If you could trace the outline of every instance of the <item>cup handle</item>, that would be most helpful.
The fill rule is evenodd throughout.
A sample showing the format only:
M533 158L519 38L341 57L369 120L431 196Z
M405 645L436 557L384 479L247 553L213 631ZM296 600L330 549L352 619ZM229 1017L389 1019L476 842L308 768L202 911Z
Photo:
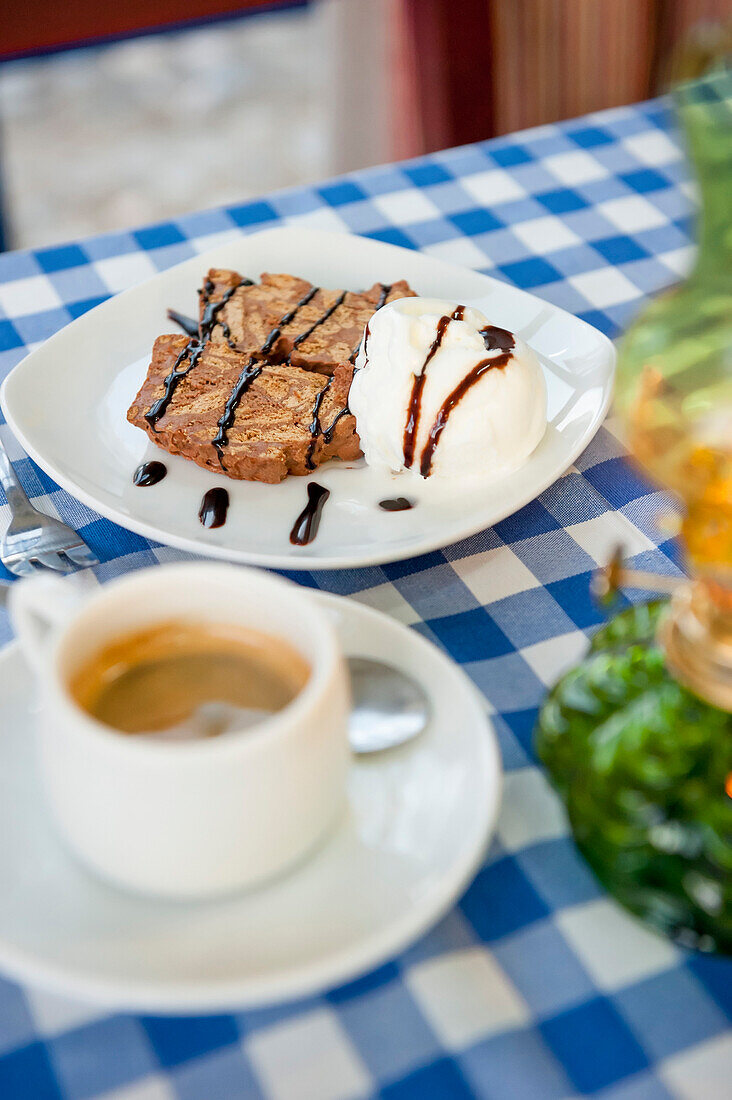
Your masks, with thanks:
M8 607L11 623L25 657L32 669L37 673L41 672L50 637L68 623L90 595L87 590L57 576L39 574L38 576L17 582L12 585L8 597Z

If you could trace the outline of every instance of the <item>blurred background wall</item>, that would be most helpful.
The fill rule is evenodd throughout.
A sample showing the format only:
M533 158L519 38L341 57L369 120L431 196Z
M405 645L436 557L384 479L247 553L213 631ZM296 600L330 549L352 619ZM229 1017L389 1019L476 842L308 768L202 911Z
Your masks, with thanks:
M732 15L731 0L456 0L398 0L396 5L403 63L411 75L405 83L410 124L399 133L402 152L425 151L492 136L649 98L664 89L677 50L704 50L705 39L717 37L721 24Z
M63 5L29 0L5 9L0 22L0 173L4 231L7 246L33 246L175 216L185 211L241 200L271 190L367 165L484 138L650 97L662 89L677 51L701 51L730 12L730 0L285 0L118 0L113 6L92 0L66 0Z

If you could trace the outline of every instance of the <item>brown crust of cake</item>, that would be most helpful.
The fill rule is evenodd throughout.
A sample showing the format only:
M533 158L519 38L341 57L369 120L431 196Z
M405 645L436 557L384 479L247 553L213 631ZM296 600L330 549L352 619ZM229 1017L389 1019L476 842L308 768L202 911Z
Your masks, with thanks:
M329 458L356 459L361 453L353 415L340 415L330 439L325 433L346 405L352 374L351 368L340 366L331 379L291 366L261 361L261 371L244 394L222 450L223 470L229 477L277 483L290 473L305 475ZM213 444L224 405L250 358L223 345L207 344L193 370L179 381L169 407L153 427L144 415L165 392L165 382L188 343L186 336L167 335L157 338L147 376L128 412L127 420L147 433L153 442L170 453L180 455L218 473L223 472L219 454ZM318 393L326 387L317 416L323 431L311 432Z

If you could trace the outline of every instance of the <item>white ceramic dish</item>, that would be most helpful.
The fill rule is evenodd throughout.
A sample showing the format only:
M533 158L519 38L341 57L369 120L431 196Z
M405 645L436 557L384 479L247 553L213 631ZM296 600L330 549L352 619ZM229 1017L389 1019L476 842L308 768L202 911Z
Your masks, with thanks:
M615 354L607 338L581 320L529 294L481 274L370 239L294 228L278 228L247 236L189 260L109 300L67 326L19 364L4 383L0 397L7 422L32 459L63 488L106 517L142 535L183 549L225 559L286 569L356 567L400 559L439 548L498 522L536 497L570 466L596 433L610 402ZM478 305L493 323L520 333L539 354L547 380L549 425L543 441L523 468L492 486L455 491L405 475L393 476L356 464L331 463L313 476L331 490L317 538L305 548L291 545L288 534L306 499L306 478L291 477L278 486L233 481L161 452L124 415L144 376L155 336L175 328L166 318L167 306L195 315L197 287L209 266L229 267L254 276L265 270L293 272L322 285L357 289L381 280L408 279L418 293ZM206 531L197 519L201 497L213 485L225 485L232 498L225 526ZM166 479L152 488L135 488L131 476L139 463L154 456L163 460L170 470ZM419 501L412 511L386 513L377 507L379 499L404 494Z
M218 1011L290 999L347 981L399 952L447 912L475 872L494 826L500 798L501 768L497 745L481 698L466 676L439 650L406 627L351 601L318 595L335 616L345 653L380 657L404 669L422 683L433 705L433 719L423 736L402 748L352 760L347 813L317 852L275 882L225 900L189 903L158 902L123 892L95 878L68 855L51 826L41 797L32 750L33 681L16 645L0 654L0 967L14 977L121 1009L177 1013Z

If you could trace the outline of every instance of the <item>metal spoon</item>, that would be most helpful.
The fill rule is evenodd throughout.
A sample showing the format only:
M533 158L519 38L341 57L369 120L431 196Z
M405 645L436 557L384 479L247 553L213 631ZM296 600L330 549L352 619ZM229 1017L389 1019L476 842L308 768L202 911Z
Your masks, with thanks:
M352 709L349 722L349 741L354 754L365 754L395 747L409 741L424 731L430 718L430 703L424 690L413 678L390 665L371 659L350 657L348 663L352 688Z
M362 755L398 746L419 735L426 728L430 715L430 705L426 694L417 682L399 670L382 662L363 658L347 658L352 688L352 708L349 720L349 742L353 752ZM257 714L219 703L200 705L195 715L184 724L187 737L212 736L225 730L244 728L257 718ZM175 729L165 731L165 739L179 738L181 733Z

